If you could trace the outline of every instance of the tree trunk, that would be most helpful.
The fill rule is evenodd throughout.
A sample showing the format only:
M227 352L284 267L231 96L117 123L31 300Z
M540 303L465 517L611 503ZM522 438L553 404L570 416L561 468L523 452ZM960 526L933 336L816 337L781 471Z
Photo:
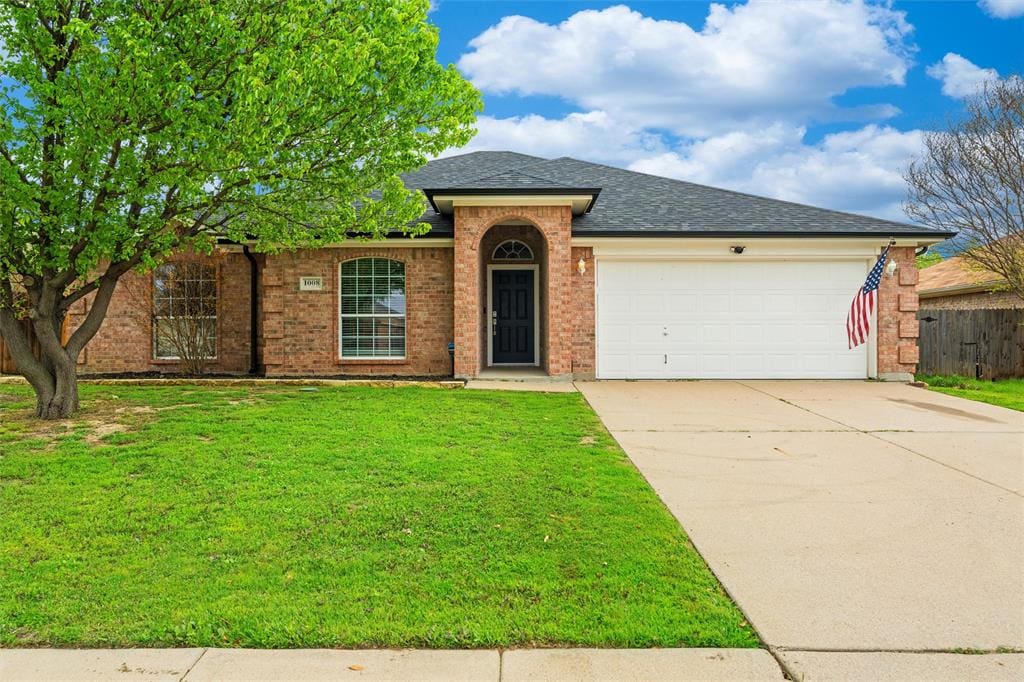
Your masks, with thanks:
M0 309L0 329L17 370L30 383L36 395L36 416L42 419L55 420L69 418L80 406L77 381L77 354L61 346L59 326L51 324L33 324L33 329L40 342L41 358L37 358L33 351L29 329L16 319L11 311Z
M60 364L55 365L49 378L53 388L41 392L37 389L37 397L36 416L42 419L53 420L65 419L72 416L80 407L75 361L65 357Z

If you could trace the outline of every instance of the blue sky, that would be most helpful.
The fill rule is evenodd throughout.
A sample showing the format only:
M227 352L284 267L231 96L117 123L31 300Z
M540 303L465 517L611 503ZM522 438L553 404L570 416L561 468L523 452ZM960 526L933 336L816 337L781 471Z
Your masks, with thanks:
M701 2L592 2L435 0L431 20L441 28L440 61L456 64L484 93L485 105L477 136L464 150L509 149L550 157L568 155L623 167L775 197L902 220L902 169L920 149L921 135L959 110L962 97L986 80L1024 71L1024 0L887 3L837 0L759 1L714 4Z

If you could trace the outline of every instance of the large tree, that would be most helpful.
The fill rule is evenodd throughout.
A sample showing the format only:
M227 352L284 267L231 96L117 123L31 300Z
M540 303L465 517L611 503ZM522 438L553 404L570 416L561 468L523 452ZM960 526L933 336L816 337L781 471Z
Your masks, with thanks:
M422 196L405 189L398 177L448 147L469 141L480 95L452 68L436 63L437 31L427 20L428 0L0 0L0 331L20 371L35 389L39 417L63 418L77 410L76 361L100 326L119 278L134 268L153 268L175 248L201 248L211 233L256 244L257 249L272 250L340 241L353 232L375 237L415 222L424 208ZM70 305L91 296L90 310L76 329L61 331ZM41 349L41 359L34 357L23 320L28 320Z
M976 269L996 274L1006 282L1005 287L1024 300L1024 78L1012 76L1004 80L987 83L978 93L966 99L963 113L949 123L947 129L926 133L923 156L911 164L906 174L909 190L906 212L926 225L958 231L965 247L962 257Z

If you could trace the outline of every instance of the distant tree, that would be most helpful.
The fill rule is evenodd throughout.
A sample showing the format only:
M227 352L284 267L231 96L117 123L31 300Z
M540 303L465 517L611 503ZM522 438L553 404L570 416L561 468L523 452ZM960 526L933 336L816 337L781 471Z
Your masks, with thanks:
M939 253L932 251L926 251L926 252L916 257L916 267L919 269L923 269L943 261L942 257Z
M373 238L406 226L425 210L422 195L404 188L399 176L447 148L467 143L480 102L478 92L453 69L436 63L437 31L427 20L428 0L0 0L0 330L17 366L35 390L40 418L64 418L78 409L76 365L81 352L100 327L119 279L132 269L153 269L177 248L207 249L211 233L253 242L260 251L338 242L353 231ZM61 332L69 307L91 296L89 311L77 328ZM42 351L35 357L21 319L27 319Z
M927 133L924 140L925 149L922 157L911 164L906 173L909 191L906 207L907 214L926 225L958 231L967 246L961 256L974 269L991 272L1005 280L1008 289L1024 300L1024 78L1012 76L1004 80L989 83L975 95L965 99L965 115L951 122L946 130Z

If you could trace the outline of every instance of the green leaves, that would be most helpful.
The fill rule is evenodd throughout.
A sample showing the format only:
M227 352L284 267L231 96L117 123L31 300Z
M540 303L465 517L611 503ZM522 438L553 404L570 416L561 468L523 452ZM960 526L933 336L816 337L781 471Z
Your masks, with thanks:
M72 289L103 263L151 266L170 250L211 229L232 238L255 240L259 249L268 250L339 241L352 232L375 237L392 230L408 230L424 209L422 197L402 187L398 176L445 149L469 141L480 98L454 68L436 63L437 30L427 22L426 0L225 0L214 4L182 0L95 0L83 3L41 0L31 10L0 5L0 113L0 278L32 275Z

